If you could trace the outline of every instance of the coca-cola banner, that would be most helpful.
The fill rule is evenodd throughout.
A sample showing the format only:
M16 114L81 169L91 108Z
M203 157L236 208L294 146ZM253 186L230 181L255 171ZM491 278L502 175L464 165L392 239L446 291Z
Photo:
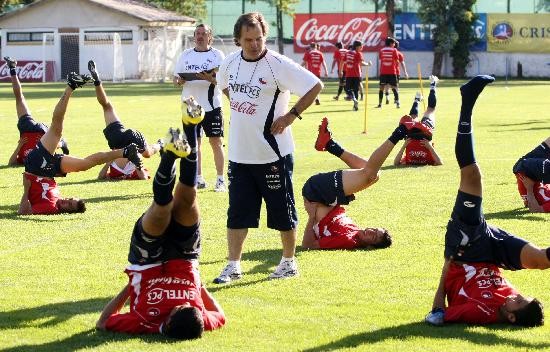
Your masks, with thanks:
M44 66L42 61L17 61L16 71L20 81L25 82L42 82L44 73ZM2 60L0 66L0 81L10 81L10 75L9 68L6 62ZM54 81L54 61L46 61L46 81Z
M376 51L384 46L384 41L388 32L388 26L387 19L385 14L364 13L341 13L339 14L296 14L294 21L294 48L295 52L304 52L311 42L317 42L320 46L320 50L324 52L330 52L335 50L334 44L340 41L346 46L356 40L360 41L364 44L363 51Z

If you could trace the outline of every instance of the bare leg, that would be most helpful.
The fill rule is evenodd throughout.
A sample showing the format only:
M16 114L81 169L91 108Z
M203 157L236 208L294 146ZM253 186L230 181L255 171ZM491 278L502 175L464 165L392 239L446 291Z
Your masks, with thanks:
M96 86L95 87L96 96L97 100L103 109L105 122L106 126L114 122L120 121L111 103L108 99L105 91L101 83L100 85Z
M199 221L200 216L198 204L196 200L196 188L193 186L186 185L178 181L175 191L174 200L174 208L172 213L175 220L182 225L187 226L191 226L197 224Z
M220 137L209 137L209 141L212 148L217 175L224 175L224 158L223 143L223 139Z
M283 251L282 256L285 258L293 258L295 254L296 240L296 231L297 230L294 229L287 231L280 231L282 245L283 247Z
M233 229L227 228L228 252L228 261L240 261L241 259L244 243L248 232L248 228L242 229Z
M52 122L47 132L41 137L40 141L44 147L49 153L53 155L60 141L62 135L64 118L68 104L70 98L74 90L69 87L66 87L65 91L57 104L54 109L52 120Z
M61 160L61 171L64 173L69 173L74 172L85 171L95 166L104 164L118 158L123 158L123 149L118 149L106 152L99 152L88 156L84 158L78 158L71 156L65 155Z
M16 106L17 116L20 117L26 114L30 114L30 110L27 105L26 102L25 98L23 94L21 85L17 75L11 75L11 77L12 87L16 102Z

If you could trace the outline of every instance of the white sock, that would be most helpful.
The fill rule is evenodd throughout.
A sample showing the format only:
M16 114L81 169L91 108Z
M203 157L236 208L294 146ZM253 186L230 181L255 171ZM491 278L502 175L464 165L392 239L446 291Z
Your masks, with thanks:
M232 261L230 261L232 260L228 261L228 265L232 266L234 268L238 271L241 271L240 260Z
M288 258L282 257L281 262L281 263L286 262L293 262L295 257Z
M222 175L217 175L217 181L225 182L224 181L224 176Z
M202 175L197 175L197 182L204 182L204 179Z

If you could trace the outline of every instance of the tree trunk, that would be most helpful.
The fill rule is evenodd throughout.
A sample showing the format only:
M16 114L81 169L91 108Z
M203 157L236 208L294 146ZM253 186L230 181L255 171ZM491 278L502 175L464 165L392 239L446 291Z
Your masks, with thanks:
M444 53L438 52L434 52L433 66L432 71L432 75L439 76L441 76L442 67L443 63Z
M394 29L395 6L395 0L387 0L386 3L386 12L388 24L388 36L389 36L393 37Z
M277 24L277 32L278 50L280 54L284 54L283 32L283 19L282 12L279 6L276 10Z

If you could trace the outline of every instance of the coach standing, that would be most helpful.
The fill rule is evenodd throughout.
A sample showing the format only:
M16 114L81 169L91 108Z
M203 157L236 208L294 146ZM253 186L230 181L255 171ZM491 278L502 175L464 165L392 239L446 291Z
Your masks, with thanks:
M283 250L281 262L269 278L293 277L298 274L295 256L297 218L292 183L294 144L290 126L312 103L323 87L321 81L311 73L290 59L266 48L268 25L261 13L254 12L241 15L234 26L234 42L242 49L229 55L220 66L218 84L230 101L231 112L229 132L228 158L229 204L227 224L228 254L228 263L214 283L228 283L242 276L240 260L248 228L258 228L262 199L266 202L267 227L280 231ZM289 109L290 92L302 97Z

